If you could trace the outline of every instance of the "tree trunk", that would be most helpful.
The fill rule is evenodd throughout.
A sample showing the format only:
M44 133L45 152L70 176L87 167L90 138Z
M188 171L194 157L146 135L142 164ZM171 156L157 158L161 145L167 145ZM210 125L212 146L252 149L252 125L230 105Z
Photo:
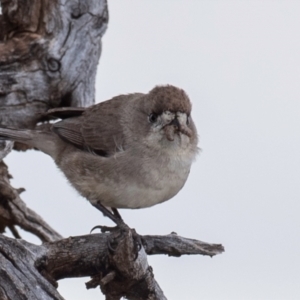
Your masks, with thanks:
M34 127L38 121L43 120L43 112L50 108L65 106L88 106L94 103L96 70L101 51L101 38L107 28L108 16L107 4L105 0L76 0L71 1L63 0L2 0L2 15L0 21L0 124L15 127Z

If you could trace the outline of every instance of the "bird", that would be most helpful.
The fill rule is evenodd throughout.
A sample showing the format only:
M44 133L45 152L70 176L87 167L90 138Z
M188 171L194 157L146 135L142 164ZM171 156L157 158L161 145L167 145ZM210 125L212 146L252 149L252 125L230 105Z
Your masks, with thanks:
M58 167L64 174L73 187L94 206L118 225L124 222L117 209L134 209L150 207L173 198L183 187L187 179L198 152L198 134L191 115L192 106L189 98L184 90L172 85L158 85L147 93L135 93L116 96L109 100L87 107L74 108L66 107L49 110L46 115L61 119L44 127L33 129L17 129L0 126L0 139L15 141L38 149L52 157Z

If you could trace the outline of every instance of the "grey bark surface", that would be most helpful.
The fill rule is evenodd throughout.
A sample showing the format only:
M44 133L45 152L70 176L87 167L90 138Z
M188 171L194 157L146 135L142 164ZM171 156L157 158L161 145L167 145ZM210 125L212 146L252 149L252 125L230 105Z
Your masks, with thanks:
M95 79L97 67L101 51L101 38L107 28L108 16L106 0L14 0L10 1L1 0L2 14L0 21L0 124L12 127L34 127L38 121L43 120L42 113L50 108L64 106L88 106L94 103L95 85Z
M213 256L224 251L223 246L216 244L210 244L195 240L184 238L173 233L166 236L141 236L142 246L137 252L134 237L135 231L129 228L123 232L115 231L110 233L92 234L83 236L71 237L53 242L46 242L39 246L31 244L23 240L13 239L0 235L0 279L0 299L12 299L16 300L23 299L62 299L56 291L57 281L64 278L89 276L93 278L86 284L87 288L95 288L99 286L108 299L120 299L124 296L131 300L150 299L166 299L161 289L154 278L153 272L147 261L147 255L158 254L165 254L171 256L198 254ZM115 246L112 251L111 245Z
M37 214L29 208L25 204L20 197L20 194L25 190L22 188L16 189L11 186L9 180L12 176L8 173L8 169L3 161L0 161L0 233L4 233L5 228L9 228L12 233L16 238L20 238L19 234L15 226L16 225L40 238L40 240L44 242L49 241L54 241L62 238L62 236L53 229Z
M86 285L87 289L99 287L107 299L114 300L124 297L134 300L145 299L161 300L167 299L154 277L152 268L148 264L147 255L165 254L170 256L193 255L204 255L213 256L224 251L222 245L205 243L197 240L184 238L173 233L166 236L138 236L134 230L129 228L98 234L74 237L65 239L24 203L20 196L24 189L12 187L10 183L11 176L6 165L2 160L12 149L27 150L24 145L0 140L0 300L21 300L25 299L38 300L63 299L57 291L57 281L65 278L87 276L92 278ZM106 0L0 0L2 11L0 18L0 126L24 128L34 128L38 122L48 121L46 111L63 107L79 107L88 106L94 103L96 69L101 52L101 38L106 29L108 20L108 10ZM21 239L16 226L33 233L42 241L42 245L34 245ZM15 239L9 238L2 234L9 228Z

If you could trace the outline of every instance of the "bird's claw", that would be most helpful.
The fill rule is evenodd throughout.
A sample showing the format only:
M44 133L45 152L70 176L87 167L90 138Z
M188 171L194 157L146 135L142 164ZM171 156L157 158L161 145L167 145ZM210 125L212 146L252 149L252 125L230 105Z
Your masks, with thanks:
M133 246L133 250L134 256L133 261L135 261L138 257L139 252L142 248L143 247L142 243L142 239L140 235L134 230L136 229L129 229L129 228L124 222L123 224L113 227L99 225L95 226L91 229L90 233L96 229L100 229L101 233L112 232L118 232L118 230L122 236L122 231L130 230L132 234ZM107 247L111 253L115 253L117 249L112 246L112 243L108 238L107 243Z
M94 226L91 230L90 233L96 229L100 229L101 231L101 233L112 232L120 229L119 226L109 227L111 226L96 225L98 226Z

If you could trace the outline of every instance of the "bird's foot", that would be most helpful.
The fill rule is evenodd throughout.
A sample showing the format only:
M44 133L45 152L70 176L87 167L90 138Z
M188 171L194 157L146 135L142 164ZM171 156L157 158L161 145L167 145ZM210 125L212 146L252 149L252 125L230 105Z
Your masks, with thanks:
M111 208L111 211L109 210L99 202L92 203L93 207L94 206L99 210L106 216L110 218L116 225L115 227L111 227L99 225L92 228L91 232L96 229L100 229L102 233L110 232L111 234L107 242L107 247L111 253L115 253L117 248L118 242L123 236L131 237L133 242L133 246L134 260L137 260L138 254L142 247L142 238L138 235L134 229L130 229L125 223L116 208Z
M101 233L111 232L115 232L121 229L121 230L126 228L128 226L124 223L125 226L121 225L119 226L109 227L111 226L98 225L92 228L90 232L94 231L96 229L100 229L101 231Z
M101 231L101 233L106 233L108 232L112 234L107 239L107 247L110 253L112 254L116 252L117 244L116 242L122 235L126 230L130 230L130 229L124 222L124 227L123 225L119 225L112 227L100 225L95 226L91 229L90 233L96 229L100 229Z

